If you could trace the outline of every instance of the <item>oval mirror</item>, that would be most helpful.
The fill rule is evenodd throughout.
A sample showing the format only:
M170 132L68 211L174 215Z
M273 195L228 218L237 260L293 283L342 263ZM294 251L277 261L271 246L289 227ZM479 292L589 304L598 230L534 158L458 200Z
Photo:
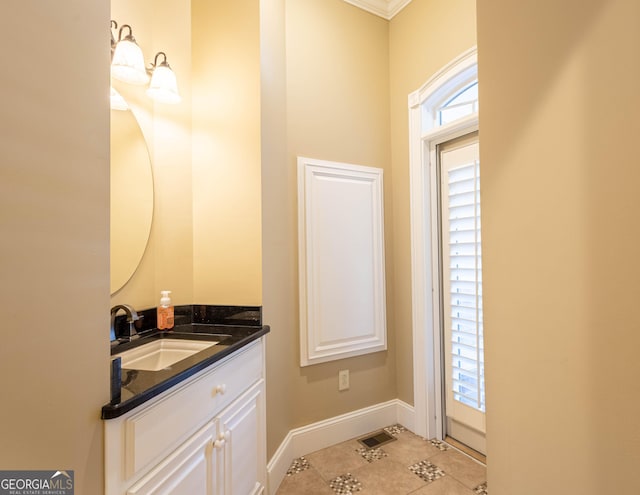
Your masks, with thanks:
M111 182L110 227L111 295L121 289L129 280L135 272L145 251L149 238L152 221L154 196L152 166L145 140L138 123L132 111L111 110Z

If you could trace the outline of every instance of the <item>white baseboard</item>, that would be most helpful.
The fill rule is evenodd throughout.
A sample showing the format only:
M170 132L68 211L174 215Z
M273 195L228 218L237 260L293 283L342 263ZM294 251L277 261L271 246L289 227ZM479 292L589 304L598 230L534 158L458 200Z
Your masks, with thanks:
M414 407L400 400L396 400L397 406L397 423L402 425L410 431L415 433L415 414Z
M414 432L414 407L398 399L390 401L365 408L292 430L287 435L267 465L269 494L274 495L285 476L287 471L293 460L299 457L386 426L399 423Z

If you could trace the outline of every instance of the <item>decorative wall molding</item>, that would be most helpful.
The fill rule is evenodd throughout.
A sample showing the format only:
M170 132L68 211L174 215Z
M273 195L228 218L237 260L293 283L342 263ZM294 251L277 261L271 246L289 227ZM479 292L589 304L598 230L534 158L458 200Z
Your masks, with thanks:
M275 495L293 460L299 457L330 446L396 423L401 424L411 431L415 422L413 406L398 399L382 403L291 430L285 438L268 463L267 467L268 477L268 494Z
M387 350L384 243L383 182L383 169L298 157L298 194L301 366L305 366L364 354Z
M388 20L390 20L406 6L412 1L410 0L344 0L348 3Z

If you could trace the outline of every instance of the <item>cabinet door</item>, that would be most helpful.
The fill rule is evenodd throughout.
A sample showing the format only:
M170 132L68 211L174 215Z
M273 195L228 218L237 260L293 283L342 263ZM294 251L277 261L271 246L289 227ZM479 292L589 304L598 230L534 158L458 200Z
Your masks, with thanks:
M216 448L215 443L217 439L217 425L213 421L195 434L147 475L127 491L127 495L219 495L214 483L217 460L220 450Z
M266 458L264 412L264 385L262 379L258 384L247 392L219 416L219 423L220 433L225 440L222 457L221 470L223 471L221 487L223 495L251 495L260 493L264 490L266 476L265 472Z

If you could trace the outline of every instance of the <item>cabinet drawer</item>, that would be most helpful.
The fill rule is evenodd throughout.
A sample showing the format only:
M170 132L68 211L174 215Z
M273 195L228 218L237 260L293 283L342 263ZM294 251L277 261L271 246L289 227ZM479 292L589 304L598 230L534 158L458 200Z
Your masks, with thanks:
M148 406L126 420L124 425L125 455L125 476L127 480L152 463L156 463L182 442L193 432L262 377L262 346L253 344L224 363L186 383L177 390Z

